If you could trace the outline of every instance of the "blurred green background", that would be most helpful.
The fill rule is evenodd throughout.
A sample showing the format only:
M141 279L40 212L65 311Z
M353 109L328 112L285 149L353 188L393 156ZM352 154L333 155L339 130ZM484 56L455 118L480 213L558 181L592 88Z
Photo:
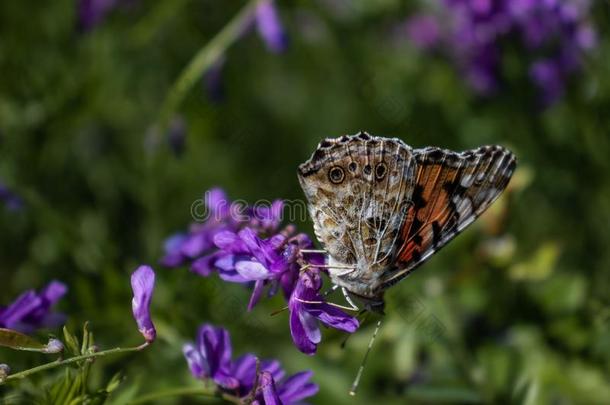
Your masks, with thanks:
M130 311L129 274L141 263L151 263L158 273L152 314L160 332L156 343L140 354L100 359L92 370L93 390L120 369L127 378L109 403L121 403L135 395L173 387L200 384L191 377L181 352L181 344L192 339L203 321L225 326L232 336L235 355L250 351L279 359L290 373L310 367L321 392L309 402L318 404L417 403L608 403L610 399L610 158L610 43L608 2L593 2L591 14L600 39L594 51L585 58L582 69L567 80L565 94L549 108L540 108L519 48L507 47L504 59L505 85L495 94L483 98L472 91L454 65L443 55L421 52L393 29L418 10L417 3L396 0L354 1L280 1L277 6L291 42L284 54L269 53L256 32L247 32L224 54L221 100L212 99L199 79L177 111L186 127L184 151L176 153L155 126L168 91L186 64L243 7L243 1L132 1L108 13L103 22L85 33L77 29L77 6L74 0L46 2L27 0L0 2L0 181L25 200L22 210L0 209L0 304L6 305L25 289L41 287L54 278L69 284L69 292L59 305L74 330L88 319L101 347L136 344L141 341ZM320 139L361 131L402 139L414 147L433 145L459 150L495 143L509 147L519 158L519 169L503 198L482 218L412 276L387 292L388 311L356 398L347 395L375 323L364 325L341 350L342 335L329 330L314 357L303 356L291 343L286 312L273 317L268 315L285 304L279 296L246 313L249 292L240 286L198 276L185 269L167 270L158 265L164 239L191 222L190 205L212 186L222 186L233 199L303 198L296 177L296 166L308 158ZM18 371L46 361L43 356L0 349L0 360ZM61 374L61 370L32 377L4 392L34 392ZM177 398L174 403L201 403L203 398ZM297 224L311 235L310 221Z

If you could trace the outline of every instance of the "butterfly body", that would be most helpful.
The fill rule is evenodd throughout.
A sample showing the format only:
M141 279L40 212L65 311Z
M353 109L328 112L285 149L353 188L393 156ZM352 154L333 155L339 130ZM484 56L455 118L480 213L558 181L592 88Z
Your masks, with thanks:
M499 195L506 186L516 166L516 160L512 153L500 146L487 146L459 153L437 148L414 149L399 139L376 137L362 132L355 135L323 140L309 160L299 166L298 175L301 186L307 198L316 236L329 255L328 268L332 282L365 301L367 308L381 312L383 308L383 293L388 288L405 277L478 217Z

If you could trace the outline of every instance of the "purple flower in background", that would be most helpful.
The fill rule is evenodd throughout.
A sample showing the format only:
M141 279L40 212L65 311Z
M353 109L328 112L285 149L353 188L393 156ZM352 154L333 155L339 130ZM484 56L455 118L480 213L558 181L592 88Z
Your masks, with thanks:
M117 6L118 0L78 0L78 18L79 26L82 31L90 31L102 22L106 15Z
M440 37L440 29L437 20L433 16L427 15L416 15L408 20L406 24L406 34L413 44L422 49L431 49L439 43Z
M194 212L194 214L206 218L204 222L192 224L188 232L174 234L165 241L164 245L165 255L161 260L162 264L168 267L176 267L189 263L192 271L203 276L208 276L217 270L220 277L227 281L240 282L252 281L252 279L242 277L235 269L236 260L243 257L255 256L252 249L259 253L257 248L266 245L252 239L252 235L270 234L276 232L280 224L283 207L283 203L278 199L269 206L249 207L240 204L232 203L221 189L214 188L204 194L205 209L203 213ZM249 247L237 235L238 231L250 229L246 242L250 243ZM260 257L271 254L267 248Z
M218 103L224 100L224 87L222 79L223 75L223 69L226 59L222 56L218 61L211 66L204 74L203 81L204 89L209 99L213 102Z
M156 337L156 331L150 315L150 305L155 283L155 274L150 266L142 265L133 272L131 276L131 284L133 292L132 306L133 314L140 332L144 337L148 343L152 343Z
M285 373L280 364L277 360L265 360L260 362L260 372L257 386L255 386L256 377L257 359L253 354L248 353L232 361L232 347L228 330L205 324L200 327L196 344L186 344L183 348L183 352L192 375L198 379L210 379L216 383L220 389L244 399L248 397L254 399L253 404L293 404L316 394L319 386L310 382L312 375L311 371L300 372L284 380Z
M183 351L193 375L197 378L211 379L220 386L227 389L236 389L239 385L239 381L231 375L231 364L232 350L230 338L227 330L206 324L199 329L197 343L196 347L191 344L184 345Z
M6 307L0 307L0 327L15 330L24 333L30 333L38 329L43 328L55 327L65 322L65 315L51 312L51 307L56 304L59 299L65 295L67 288L64 284L58 281L53 281L38 293L33 290L26 291L19 296L13 303Z
M551 60L541 60L536 62L531 66L529 74L533 82L537 85L541 92L542 102L546 105L550 104L561 96L563 92L562 73L559 67L559 64Z
M176 267L191 262L193 271L209 275L208 269L195 266L196 261L207 254L214 247L213 238L215 234L224 230L238 229L243 219L232 211L232 204L222 189L214 188L204 193L204 212L192 212L195 216L205 218L203 222L192 224L188 232L175 234L168 238L164 243L165 255L161 260L162 264L168 267ZM239 205L234 207L239 209Z
M0 199L9 210L20 210L23 206L23 202L21 198L1 182L0 183Z
M319 272L306 270L301 273L289 301L291 335L296 346L304 353L310 355L314 354L321 339L321 335L319 327L319 321L327 326L350 333L354 333L359 326L357 319L346 314L338 308L325 302L319 293L322 283Z
M442 50L451 57L465 76L471 87L479 94L489 94L499 89L502 78L502 41L518 38L529 60L533 61L528 75L540 91L540 99L545 106L561 98L568 76L580 68L583 56L594 48L597 42L595 31L587 20L589 1L561 0L544 0L539 1L525 0L439 0L439 12L435 14L421 14L411 18L407 23L407 36L414 45L423 50Z
M171 151L173 152L176 157L180 157L183 153L185 148L185 144L187 131L187 126L185 120L180 116L176 116L171 122L168 129L167 137L167 141Z
M286 50L288 44L287 37L283 26L279 18L276 7L273 0L264 0L257 5L255 19L258 32L261 37L270 51L276 53L280 53Z

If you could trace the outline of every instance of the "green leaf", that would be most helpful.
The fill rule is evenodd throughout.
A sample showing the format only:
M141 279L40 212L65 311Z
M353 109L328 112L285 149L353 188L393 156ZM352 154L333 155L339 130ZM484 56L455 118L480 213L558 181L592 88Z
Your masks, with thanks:
M63 328L64 340L66 344L66 345L74 355L80 355L79 349L78 347L79 345L78 338L71 333L69 331L65 325Z
M89 344L89 338L88 321L84 323L83 328L83 332L82 343L80 351L81 354L86 354L88 350Z
M16 331L9 329L0 328L0 346L8 347L16 350L35 351L43 351L46 346L38 341L26 335Z
M114 375L108 383L106 388L106 392L110 393L117 389L122 382L123 382L125 378L124 374L120 371Z

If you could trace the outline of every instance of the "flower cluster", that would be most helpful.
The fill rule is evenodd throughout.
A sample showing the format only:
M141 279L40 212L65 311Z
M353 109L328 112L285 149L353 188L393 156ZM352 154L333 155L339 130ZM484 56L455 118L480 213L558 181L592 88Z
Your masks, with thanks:
M0 307L0 327L15 330L24 333L30 333L38 329L53 327L60 325L65 321L65 315L51 312L51 307L67 292L67 287L62 283L58 281L52 281L38 293L33 290L29 290L23 293L12 303L6 307Z
M257 359L254 355L249 353L241 356L234 361L232 359L232 349L230 337L227 330L204 324L199 329L196 344L191 343L184 345L183 352L193 376L198 379L209 379L215 382L221 390L243 399L250 398L251 403L256 404L277 405L282 404L286 405L298 402L317 393L318 389L317 385L309 381L312 375L312 371L304 371L284 379L285 373L277 360L262 360L258 366L259 372L257 377Z
M557 100L563 93L564 83L568 76L580 67L582 56L596 45L596 33L587 20L589 1L560 0L442 0L439 14L417 14L406 23L406 33L414 45L424 50L443 50L451 56L459 67L463 70L470 85L480 94L488 94L498 89L502 51L500 41L509 38L518 38L532 58L529 70L529 77L539 89L542 101L546 106Z
M318 320L327 326L350 333L354 332L359 326L358 321L325 301L320 292L322 285L320 271L324 268L325 256L311 251L313 243L307 235L296 232L293 224L280 229L283 204L279 199L268 206L249 207L233 204L228 201L224 192L216 188L206 193L208 218L205 222L192 225L189 232L172 236L165 242L165 255L162 260L163 265L174 267L189 263L192 271L203 276L208 276L215 272L224 281L243 284L254 287L248 306L249 311L257 304L266 291L269 297L281 290L290 310L290 329L294 342L301 351L307 354L314 354L320 339Z

